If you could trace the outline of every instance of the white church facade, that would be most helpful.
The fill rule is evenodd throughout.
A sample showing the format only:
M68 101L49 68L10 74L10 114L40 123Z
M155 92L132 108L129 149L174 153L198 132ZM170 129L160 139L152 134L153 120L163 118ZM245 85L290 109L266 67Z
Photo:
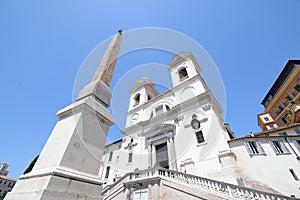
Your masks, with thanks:
M106 188L112 189L116 182L121 183L126 174L156 168L163 168L172 173L176 171L190 175L202 177L243 187L255 189L291 197L300 197L300 136L297 131L300 124L249 135L244 137L236 138L228 126L222 121L222 109L204 81L200 74L201 69L194 57L191 53L182 52L174 56L168 67L172 81L173 88L159 95L152 82L145 77L137 80L130 91L130 103L127 114L126 127L122 132L124 137L120 140L106 146L102 160L99 175ZM145 199L151 196L147 188L144 192ZM118 195L114 196L106 194L108 199L118 199ZM119 192L119 199L125 192ZM135 193L141 197L141 193ZM109 193L108 189L104 192Z

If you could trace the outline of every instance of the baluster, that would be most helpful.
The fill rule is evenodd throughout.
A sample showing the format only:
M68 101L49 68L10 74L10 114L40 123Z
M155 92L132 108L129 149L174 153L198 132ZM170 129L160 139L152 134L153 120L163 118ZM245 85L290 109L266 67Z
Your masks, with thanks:
M245 199L250 199L250 195L248 190L245 190L244 195Z
M248 199L252 199L250 200L254 199L254 194L251 190L249 196L250 198Z
M215 182L211 181L211 185L212 191L216 191L216 187Z
M209 190L209 185L207 180L204 180L205 186L206 189Z
M233 196L231 188L228 184L226 187L226 194L229 196Z
M190 181L189 184L194 185L194 177L190 177Z
M244 200L245 197L245 194L243 189L241 187L239 190L240 198L241 196Z
M202 179L201 182L203 189L206 189L206 183L204 179Z
M241 197L240 194L240 192L238 188L235 188L235 196L236 198Z
M179 181L180 175L181 174L175 173L174 172L174 177L176 181Z
M211 182L207 180L207 186L208 190L211 190Z
M182 182L183 178L183 174L178 174L178 181Z
M219 184L216 182L214 182L214 188L216 192L220 192L219 189L220 191L219 187Z
M266 199L271 200L273 199L268 195L266 193L266 197L265 195Z
M216 190L219 194L221 192L221 188L219 183L216 182L215 184Z
M254 194L254 199L256 200L260 200L259 194L256 192Z
M200 185L200 181L198 177L196 179L196 186L199 187Z
M219 183L218 186L219 193L224 194L225 194L225 185L221 183Z
M199 179L199 185L202 189L204 187L203 180L201 179Z

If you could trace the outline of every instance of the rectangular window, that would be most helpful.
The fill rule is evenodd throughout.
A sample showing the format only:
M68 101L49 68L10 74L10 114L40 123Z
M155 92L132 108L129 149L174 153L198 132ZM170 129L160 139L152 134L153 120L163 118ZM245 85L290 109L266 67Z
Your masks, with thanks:
M111 151L109 155L109 157L108 161L112 161L113 153L113 151Z
M248 152L250 155L265 154L265 152L260 143L260 141L244 141L244 143Z
M300 85L297 84L294 88L297 92L300 92Z
M285 124L289 124L291 122L291 118L289 114L286 114L281 118L282 120Z
M295 129L295 132L300 135L300 130L299 129Z
M280 141L269 141L271 146L276 154L283 154L290 153L290 152L287 148L282 140L278 140Z
M279 133L279 136L285 136L289 135L285 132L281 132L283 133Z
M264 119L267 123L269 120L269 118L268 117L264 117Z
M295 145L299 152L300 152L300 140L293 140L294 145Z
M270 129L274 129L275 128L274 125L270 125L270 127L269 125Z
M109 165L106 169L105 179L107 179L109 176L110 169Z
M288 106L290 102L288 99L286 99L283 104L286 106Z
M279 115L283 110L283 107L282 106L278 106L276 113Z
M134 193L134 200L148 200L148 191L138 191Z
M128 163L131 163L132 162L133 154L131 151L128 156Z
M285 100L292 101L292 99L288 94L285 98L287 99Z
M293 169L289 169L289 170L293 177L296 181L299 181L299 179L297 175Z
M203 135L202 131L198 131L197 133L196 131L196 137L198 145L199 143L203 143L205 141Z

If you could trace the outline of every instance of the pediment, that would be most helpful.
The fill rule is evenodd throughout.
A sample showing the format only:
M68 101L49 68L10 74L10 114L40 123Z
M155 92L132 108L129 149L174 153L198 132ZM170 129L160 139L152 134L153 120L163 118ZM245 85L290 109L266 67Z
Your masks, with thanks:
M171 124L157 124L151 127L151 128L144 132L144 136L147 138L159 135L164 133L167 132L171 131L175 129L175 125Z

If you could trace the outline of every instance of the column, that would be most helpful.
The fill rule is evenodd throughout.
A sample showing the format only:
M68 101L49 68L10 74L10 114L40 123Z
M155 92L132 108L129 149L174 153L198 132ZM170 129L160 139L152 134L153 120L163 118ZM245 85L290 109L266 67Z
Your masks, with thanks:
M148 145L148 167L151 168L152 166L152 150L150 142Z
M156 150L155 145L152 145L152 166L154 167L156 164Z
M173 160L171 152L172 150L171 149L170 140L170 136L167 140L167 145L168 155L169 169L173 170L172 165L172 160Z
M168 150L170 149L170 153L171 169L173 170L177 170L176 156L175 153L174 141L173 137L171 137L169 138L169 142L170 148Z

